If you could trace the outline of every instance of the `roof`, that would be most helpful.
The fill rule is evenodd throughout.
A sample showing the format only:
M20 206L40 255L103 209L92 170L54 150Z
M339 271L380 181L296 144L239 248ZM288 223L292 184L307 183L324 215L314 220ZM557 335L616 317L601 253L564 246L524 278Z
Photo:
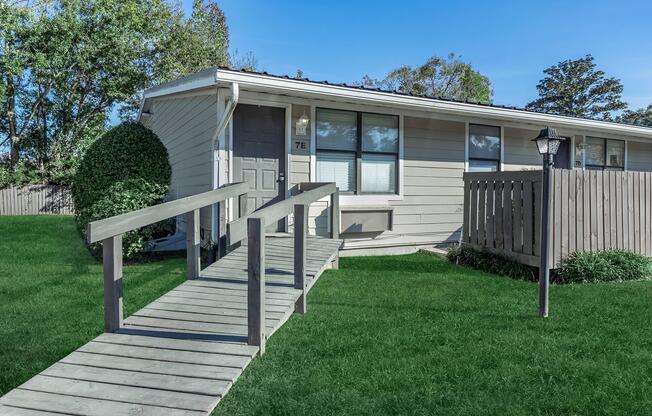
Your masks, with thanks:
M285 75L275 75L264 72L231 69L226 67L214 67L146 90L143 97L143 103L152 98L196 90L218 85L222 83L238 82L241 89L266 90L287 93L299 93L332 98L348 98L395 106L417 108L423 110L438 111L470 116L500 118L532 123L542 126L550 124L559 127L601 130L623 134L652 138L652 128L608 121L552 114L520 107L468 101L432 96L406 93L343 83L333 83L326 81L317 81L306 78L296 78Z

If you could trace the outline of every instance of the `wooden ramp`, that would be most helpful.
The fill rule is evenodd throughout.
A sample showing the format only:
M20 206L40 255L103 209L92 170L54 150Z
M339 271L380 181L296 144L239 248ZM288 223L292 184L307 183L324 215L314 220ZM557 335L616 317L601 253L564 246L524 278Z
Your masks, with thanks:
M104 416L127 415L208 415L259 351L258 347L247 344L247 248L242 246L202 271L199 278L187 281L124 320L124 326L116 332L102 334L0 399L0 415L81 415ZM271 336L291 315L301 291L294 288L293 238L267 237L265 241L265 276L266 337ZM335 261L342 240L317 237L307 237L306 284L309 289L327 267Z

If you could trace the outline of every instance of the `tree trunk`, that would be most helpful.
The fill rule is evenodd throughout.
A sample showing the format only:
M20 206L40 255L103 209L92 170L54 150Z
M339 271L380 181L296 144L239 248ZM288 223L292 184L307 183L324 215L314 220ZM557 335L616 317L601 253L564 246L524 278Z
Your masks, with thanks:
M19 160L20 138L17 134L15 100L15 87L13 75L7 74L6 78L7 82L6 93L7 91L7 112L9 132L10 148L10 162L12 166L16 165Z

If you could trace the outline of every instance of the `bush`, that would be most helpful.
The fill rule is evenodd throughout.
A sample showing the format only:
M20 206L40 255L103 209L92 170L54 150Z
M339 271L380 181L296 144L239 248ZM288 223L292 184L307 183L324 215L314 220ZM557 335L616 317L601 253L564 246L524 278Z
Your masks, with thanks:
M530 266L524 265L515 260L499 254L492 253L486 250L481 250L465 245L461 245L450 249L447 253L448 260L456 264L470 267L481 271L524 280L533 281L537 281L537 269Z
M88 148L81 162L73 182L72 195L76 209L81 210L87 209L104 196L109 188L118 182L133 179L141 179L148 183L158 185L167 189L170 183L171 173L167 150L155 133L139 123L127 122L119 125L108 131Z
M32 184L48 183L43 180L40 171L25 161L19 161L15 166L11 166L7 163L0 164L0 189L14 185L15 186L22 186Z
M170 183L171 171L167 150L155 134L139 123L127 122L111 129L89 147L83 158L73 181L72 194L77 214L77 223L83 235L89 222L150 206L161 202L167 191ZM157 228L153 226L131 232L123 237L123 249L125 257L132 258L144 249L145 243L153 237ZM97 253L99 245L93 245L92 250Z
M114 184L108 189L105 196L93 204L90 208L83 211L79 214L79 224L87 224L93 221L148 207L160 203L167 189L157 184L151 184L141 179L132 179ZM125 257L132 258L143 251L148 241L155 237L162 227L157 224L149 226L123 234L123 253ZM101 243L96 243L91 246L92 253L100 255Z
M652 263L649 259L639 254L622 250L605 250L596 252L574 252L564 260L556 274L556 280L561 283L618 282L632 280L639 280L649 278L652 274Z

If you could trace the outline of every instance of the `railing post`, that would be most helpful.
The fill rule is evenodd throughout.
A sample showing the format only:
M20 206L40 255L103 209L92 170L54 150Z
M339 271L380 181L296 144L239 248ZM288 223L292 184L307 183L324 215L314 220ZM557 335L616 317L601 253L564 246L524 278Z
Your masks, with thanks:
M114 332L122 327L123 319L123 299L122 276L122 234L103 240L103 260L104 282L104 328L107 333Z
M264 354L265 350L265 237L265 222L263 218L248 218L247 224L248 226L248 308L247 312L248 318L248 344L258 346L260 355Z
M239 195L238 199L239 213L239 218L245 217L247 214L247 194L241 194L243 195Z
M186 236L187 258L187 279L197 279L200 274L201 263L200 242L200 209L196 209L187 213L186 214Z
M305 267L306 259L306 237L308 226L308 206L303 204L296 204L294 207L294 288L303 291L295 304L295 312L302 314L306 313L307 302L306 301L306 288L305 281L306 271Z
M330 202L331 226L331 238L335 239L339 239L340 229L340 219L339 196L339 188L336 188L336 190L331 196Z

